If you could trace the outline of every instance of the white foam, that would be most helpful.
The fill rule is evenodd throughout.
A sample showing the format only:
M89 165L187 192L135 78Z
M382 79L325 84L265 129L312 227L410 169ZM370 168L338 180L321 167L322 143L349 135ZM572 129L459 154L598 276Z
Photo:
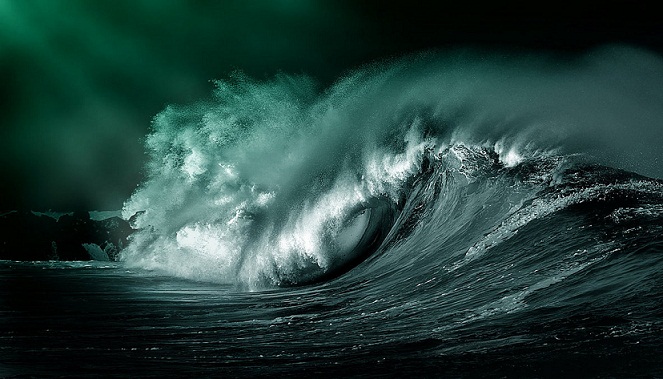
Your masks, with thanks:
M238 73L226 81L217 81L212 101L180 107L169 106L155 118L145 144L150 157L146 180L125 204L122 216L127 219L141 210L134 226L141 229L121 256L126 262L190 278L248 285L279 283L282 279L296 280L298 272L325 271L359 233L343 227L352 213L376 196L398 202L432 151L445 152L450 163L458 166L455 172L471 182L473 175L482 175L482 169L471 156L479 146L492 146L502 164L511 169L528 160L534 152L548 151L570 141L566 152L584 149L602 129L587 116L611 114L614 109L602 109L601 100L614 100L614 88L595 85L625 70L624 60L617 62L614 70L604 70L605 65L587 64L576 70L560 69L547 61L476 57L467 54L462 58L408 59L354 73L320 95L309 77L278 75L273 81L255 82ZM581 200L569 196L535 203L525 212L517 212L466 252L467 260L481 255L493 245L511 237L519 228L534 219ZM654 59L633 53L625 55L638 62Z

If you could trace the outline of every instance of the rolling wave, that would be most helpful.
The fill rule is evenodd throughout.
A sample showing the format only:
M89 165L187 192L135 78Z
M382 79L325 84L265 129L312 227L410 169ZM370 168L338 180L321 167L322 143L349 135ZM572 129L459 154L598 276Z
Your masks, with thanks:
M624 170L660 177L659 154L663 66L658 58L632 48L599 49L571 63L554 57L507 57L466 51L443 55L430 53L376 65L357 71L321 93L310 77L281 75L262 83L236 73L224 81L218 81L211 100L184 106L169 106L155 118L146 145L150 157L146 180L126 203L123 212L139 229L121 258L128 264L194 280L229 284L241 289L259 290L276 286L320 285L341 287L370 285L382 298L417 303L421 309L435 308L439 314L423 330L439 332L499 314L508 314L529 308L542 309L581 298L591 303L632 297L637 283L647 283L647 274L636 279L623 273L609 279L596 271L611 271L617 259L631 271L662 266L658 254L639 261L637 254L660 250L663 224L663 189L661 181ZM630 99L634 93L648 96L636 104ZM587 298L596 291L606 292L598 301Z

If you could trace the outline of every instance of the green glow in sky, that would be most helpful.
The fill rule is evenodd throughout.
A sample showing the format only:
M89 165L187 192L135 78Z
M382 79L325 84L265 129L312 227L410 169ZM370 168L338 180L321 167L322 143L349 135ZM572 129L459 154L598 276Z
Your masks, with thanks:
M9 179L2 183L5 202L32 203L39 207L67 206L80 200L87 207L118 208L139 181L143 162L142 139L150 124L150 119L167 104L190 102L207 96L211 87L210 80L224 77L233 70L240 69L253 76L270 77L279 71L308 73L327 80L337 75L339 61L348 60L347 44L361 39L351 16L325 2L301 1L256 1L195 2L163 0L99 1L0 0L0 78L4 87L0 90L1 154L2 176Z
M153 117L167 105L188 103L209 97L213 79L223 79L237 69L261 81L280 72L311 75L323 88L358 66L426 49L471 45L579 50L604 42L634 42L661 48L663 40L658 14L639 3L624 7L605 4L601 10L575 3L564 9L562 4L542 12L540 6L508 8L502 1L488 4L402 1L397 3L371 0L0 0L0 179L0 210L21 207L44 210L49 208L67 210L73 208L118 209L140 181L144 159L142 141Z

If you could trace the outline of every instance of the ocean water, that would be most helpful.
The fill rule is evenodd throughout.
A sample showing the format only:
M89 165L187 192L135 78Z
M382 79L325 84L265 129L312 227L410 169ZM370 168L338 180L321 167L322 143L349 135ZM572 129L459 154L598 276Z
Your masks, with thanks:
M0 262L0 371L6 376L48 377L297 376L540 376L623 377L663 375L663 186L660 164L663 66L658 57L635 49L610 47L592 52L572 62L549 56L508 57L465 52L449 55L427 54L374 65L350 74L322 92L309 77L281 75L269 81L256 81L237 73L217 83L213 97L197 104L170 106L156 116L145 146L150 157L146 180L126 202L122 213L139 228L119 262Z

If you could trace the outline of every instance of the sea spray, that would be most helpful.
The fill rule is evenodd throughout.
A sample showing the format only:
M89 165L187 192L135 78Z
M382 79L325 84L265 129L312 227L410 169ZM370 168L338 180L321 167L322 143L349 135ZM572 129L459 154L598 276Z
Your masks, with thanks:
M281 75L262 83L235 73L226 81L218 81L211 100L191 105L170 106L154 118L153 129L145 141L149 157L146 180L126 203L123 211L126 218L142 210L134 225L138 230L122 258L129 264L188 278L250 287L305 283L328 276L358 255L365 256L363 249L364 227L379 221L362 219L377 201L379 208L402 212L416 185L449 186L445 179L464 184L442 194L450 198L470 196L471 188L491 186L489 177L500 177L500 188L481 195L495 203L527 166L537 166L517 188L519 200L512 200L515 208L546 186L567 166L569 154L586 153L585 159L658 174L653 163L658 150L656 128L663 115L658 103L663 75L659 58L634 49L613 47L596 51L572 62L553 57L517 57L467 52L420 55L360 69L320 94L310 77ZM383 243L369 243L375 252L394 242L404 221L419 223L408 214L399 218ZM630 117L641 121L637 126L643 137L632 137L633 133L618 123ZM651 95L641 105L627 101L634 93ZM436 177L423 178L432 163ZM427 209L440 200L429 197L430 204L420 205ZM454 212L465 212L457 203ZM392 224L375 229L391 230ZM629 150L637 142L638 151Z

